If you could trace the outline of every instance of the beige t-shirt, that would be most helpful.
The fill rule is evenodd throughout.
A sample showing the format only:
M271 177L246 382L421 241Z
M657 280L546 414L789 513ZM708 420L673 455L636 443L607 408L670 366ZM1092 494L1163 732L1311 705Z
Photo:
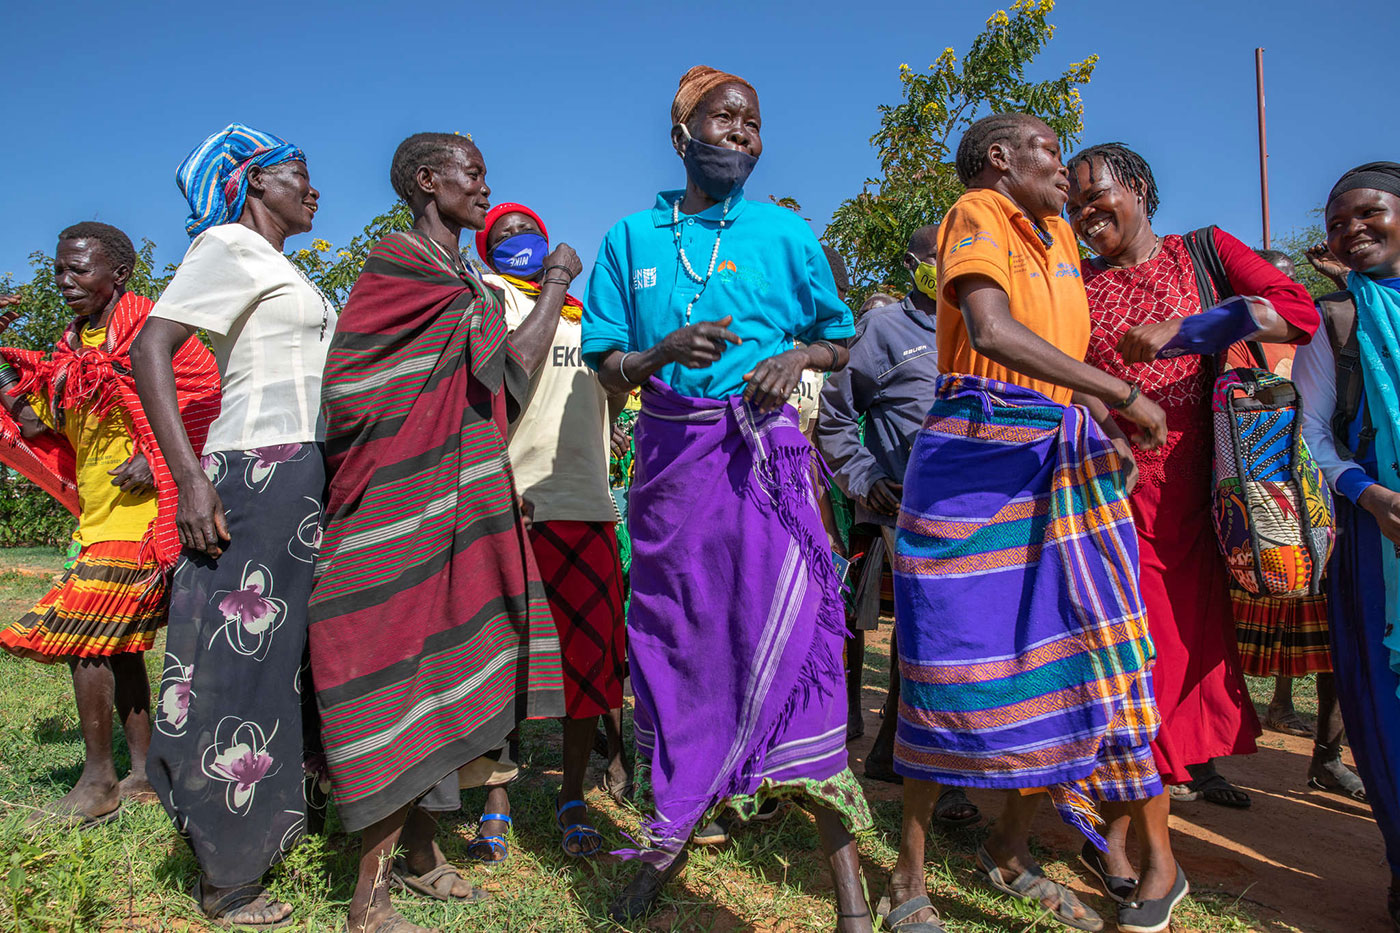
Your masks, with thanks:
M195 238L175 274L151 312L151 317L170 319L208 331L222 384L221 412L210 427L203 453L324 440L324 423L320 416L321 379L338 315L330 303L266 238L239 223L214 226Z
M510 425L509 454L520 494L532 503L536 522L559 521L616 522L618 517L608 483L609 427L607 395L596 376L581 359L581 324L561 319L544 364L531 381L531 391L520 417ZM506 325L514 331L534 307L534 300L497 276L487 274L483 280L504 291Z
M820 408L820 394L827 377L827 373L804 369L799 385L787 402L797 410L800 429L804 435L809 435Z

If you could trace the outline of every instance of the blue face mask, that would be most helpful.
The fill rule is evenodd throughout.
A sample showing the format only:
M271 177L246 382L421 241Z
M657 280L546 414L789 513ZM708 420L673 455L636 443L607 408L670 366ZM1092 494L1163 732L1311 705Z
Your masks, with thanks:
M547 240L540 234L533 232L525 232L507 238L496 245L491 252L492 263L497 272L510 274L523 278L531 278L537 275L543 267L548 250Z
M688 175L704 193L716 201L723 201L744 185L757 163L757 157L745 152L702 142L693 138L685 126L680 124L686 140L683 159Z

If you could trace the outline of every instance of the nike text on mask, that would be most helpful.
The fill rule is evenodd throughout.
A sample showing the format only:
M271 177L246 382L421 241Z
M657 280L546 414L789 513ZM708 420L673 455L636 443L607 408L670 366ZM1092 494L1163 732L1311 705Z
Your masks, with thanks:
M689 178L707 195L715 201L723 201L744 185L757 163L757 157L742 151L705 143L693 138L682 123L681 128L687 141L684 152L683 159Z
M491 252L492 264L498 272L510 274L525 278L530 278L538 274L543 267L548 249L548 244L544 237L537 233L525 232L507 238L496 245Z

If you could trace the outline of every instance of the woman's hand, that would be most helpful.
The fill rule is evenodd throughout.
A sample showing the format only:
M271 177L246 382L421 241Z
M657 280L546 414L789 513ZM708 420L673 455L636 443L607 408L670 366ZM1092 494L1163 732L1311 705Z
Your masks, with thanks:
M1117 345L1117 351L1127 364L1145 363L1155 360L1158 352L1178 334L1182 321L1181 317L1171 320L1135 326L1129 329L1120 339Z
M566 275L570 283L582 273L582 264L574 249L566 243L560 243L551 251L545 259L541 282L562 275ZM557 266L563 268L551 268Z
M0 333L5 332L22 313L17 306L24 300L19 293L0 294L0 309L10 308L0 313Z
M136 453L118 467L107 472L113 476L112 485L117 486L124 492L131 494L142 494L154 488L154 479L152 470L144 454Z
M726 343L738 346L742 340L727 328L732 322L732 315L713 321L700 322L676 329L661 340L660 349L667 360L692 369L706 368L718 360L726 348Z
M752 370L742 377L748 384L744 391L744 398L763 412L774 410L786 403L800 383L803 371L807 368L810 358L806 350L795 348L763 360Z
M1165 442L1167 433L1165 413L1157 403L1145 395L1139 394L1131 405L1117 410L1119 414L1136 424L1143 430L1133 435L1131 439L1136 446L1145 450L1155 449Z
M1306 250L1304 255L1308 262L1319 272L1330 279L1341 288L1345 288L1350 269L1333 256L1325 241L1313 245Z
M1122 470L1124 494L1132 494L1139 480L1139 471L1130 445L1124 437L1119 436L1109 438L1122 463Z
M1369 512L1376 520L1382 534L1400 549L1400 494L1390 490L1377 482L1366 488L1357 498L1357 505Z
M231 540L222 503L212 483L201 472L187 484L180 487L176 519L177 528L180 541L183 546L204 553L212 558L218 558L223 552L225 545Z
M889 515L895 515L899 514L902 498L902 484L886 477L882 477L874 482L866 496L862 497L862 503L868 511Z
M611 456L616 457L622 457L629 448L631 441L631 433L628 428L615 422L611 427L610 440Z

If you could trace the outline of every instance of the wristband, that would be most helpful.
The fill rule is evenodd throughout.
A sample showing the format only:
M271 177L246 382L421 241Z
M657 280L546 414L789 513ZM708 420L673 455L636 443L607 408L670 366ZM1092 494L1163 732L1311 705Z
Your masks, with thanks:
M561 263L557 263L545 267L542 272L542 276L546 276L551 271L555 269L562 269L568 272L568 266ZM569 280L572 281L573 276L569 276Z
M0 358L0 390L8 389L12 385L19 383L22 380L20 376L7 361Z
M1105 402L1106 406L1111 410L1120 411L1129 407L1138 400L1141 394L1140 386L1129 382L1130 390L1127 395L1122 401L1115 403Z
M834 368L839 358L834 344L830 340L820 339L808 345L809 347L818 346L825 348L831 355L830 365L823 371L828 371Z

